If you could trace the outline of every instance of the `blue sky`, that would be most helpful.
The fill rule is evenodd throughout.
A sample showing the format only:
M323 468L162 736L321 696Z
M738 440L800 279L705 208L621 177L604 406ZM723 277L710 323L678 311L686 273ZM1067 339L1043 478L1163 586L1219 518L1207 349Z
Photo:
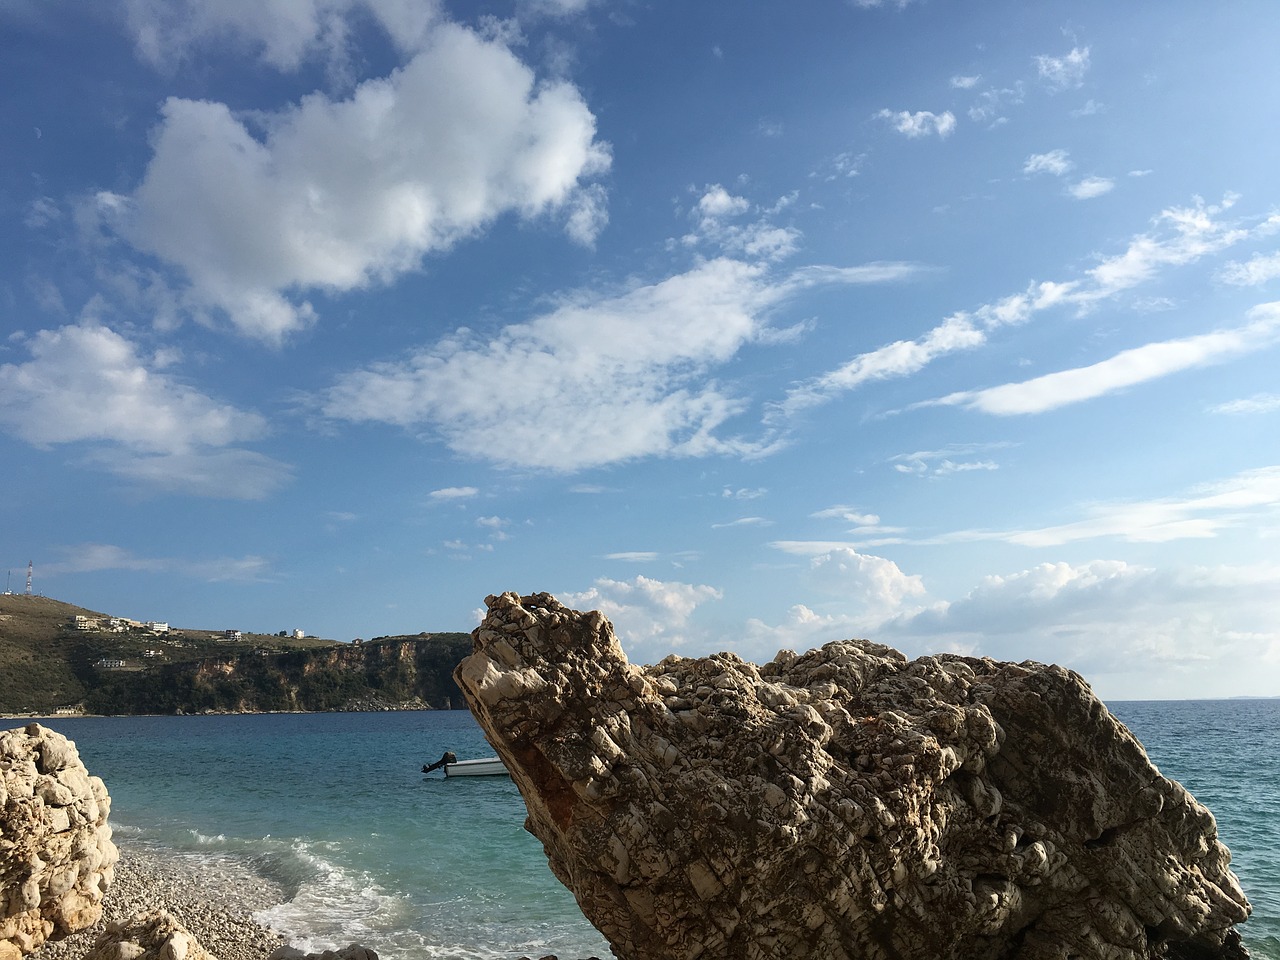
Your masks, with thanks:
M195 627L306 631L337 639L473 627L487 593L549 591L575 606L604 610L636 662L729 649L756 661L842 637L870 637L914 655L944 650L1070 665L1108 699L1280 694L1280 28L1271 0L1252 2L623 2L544 0L468 4L406 0L129 0L86 7L63 0L0 0L3 131L0 256L0 564L19 593L32 560L37 592L107 612Z

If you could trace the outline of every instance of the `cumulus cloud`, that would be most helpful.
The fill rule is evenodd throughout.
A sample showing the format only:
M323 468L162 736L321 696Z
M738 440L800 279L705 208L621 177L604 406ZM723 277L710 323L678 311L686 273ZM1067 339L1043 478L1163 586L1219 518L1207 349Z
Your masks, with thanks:
M189 281L188 300L193 310L222 311L242 334L274 343L315 321L316 312L306 292L336 293L387 281L417 267L425 254L450 248L509 212L528 218L563 211L570 235L589 244L605 221L603 192L584 181L609 168L609 148L595 139L595 119L575 87L565 82L543 82L505 46L460 26L444 23L434 27L421 52L386 78L364 81L344 100L313 93L288 110L247 120L220 103L169 98L153 136L154 152L141 183L131 195L101 194L98 205L103 219L135 247L177 267Z
M653 662L689 642L690 619L697 608L708 602L722 599L722 592L714 587L673 581L661 581L637 575L633 580L623 581L601 578L585 591L558 594L559 599L568 606L582 610L598 610L614 624L615 632L633 662Z
M1253 321L1241 327L1172 340L1151 343L1127 350L1089 366L1060 371L1025 381L974 391L961 391L921 405L957 405L1000 416L1041 413L1108 394L1185 370L1223 361L1228 358L1266 348L1280 340L1280 302L1257 305L1248 313Z
M335 420L390 423L414 429L426 427L459 454L506 465L566 472L648 456L761 455L772 441L720 437L727 422L745 409L743 401L705 375L734 357L746 344L767 338L769 309L792 295L820 283L882 282L911 274L882 266L797 272L772 282L763 267L720 257L668 279L611 296L583 294L530 321L510 326L487 339L465 330L399 361L383 363L344 375L320 400L323 415Z
M970 89L974 87L981 81L981 75L955 75L950 78L950 87L957 89Z
M1041 173L1049 173L1057 176L1061 176L1070 171L1074 165L1070 159L1067 151L1063 149L1056 149L1045 153L1029 155L1023 166L1023 173L1030 175Z
M745 198L732 194L719 183L705 188L691 212L695 225L694 230L682 238L682 243L690 248L704 243L714 245L718 252L742 256L752 260L779 260L793 254L799 245L801 234L795 228L776 226L767 215L746 223L732 222L752 211L752 204ZM785 198L766 214L777 213L789 206L790 198Z
M1074 198L1079 200L1092 199L1104 195L1114 189L1115 183L1113 179L1104 177L1092 176L1073 184L1068 187L1068 193Z
M1042 83L1052 92L1059 92L1080 87L1090 66L1090 51L1088 47L1081 48L1076 47L1061 57L1042 55L1035 57L1038 76Z
M1280 214L1246 227L1220 217L1236 200L1230 195L1220 204L1211 206L1198 197L1192 206L1167 208L1154 218L1156 231L1135 235L1122 252L1103 259L1080 278L1066 281L1032 281L1024 292L1013 294L974 309L954 313L914 340L901 340L861 353L842 365L792 388L784 401L775 408L775 414L790 416L871 382L910 375L923 369L937 358L986 344L991 331L1010 325L1025 323L1046 310L1071 305L1083 311L1155 277L1161 268L1186 265L1248 239L1271 234L1280 227Z
M268 495L288 479L289 467L260 454L237 448L233 445L263 438L268 426L261 416L212 399L165 372L140 357L134 344L103 325L87 324L42 331L24 342L32 359L0 366L0 427L36 447L70 444L88 444L87 460L118 475L143 481L153 486L212 496L256 498Z
M955 116L948 110L939 115L929 111L893 111L887 108L879 111L875 116L890 122L896 131L910 138L919 138L935 134L944 139L954 131L956 126Z

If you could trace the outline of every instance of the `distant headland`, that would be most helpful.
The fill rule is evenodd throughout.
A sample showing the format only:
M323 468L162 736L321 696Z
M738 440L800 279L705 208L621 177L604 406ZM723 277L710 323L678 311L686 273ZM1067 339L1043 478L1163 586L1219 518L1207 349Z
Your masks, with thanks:
M180 629L163 622L132 620L38 595L0 594L0 714L13 716L167 714L463 708L463 698L452 678L453 669L471 650L470 634L458 632L424 633L344 643L285 630L271 635L234 629Z

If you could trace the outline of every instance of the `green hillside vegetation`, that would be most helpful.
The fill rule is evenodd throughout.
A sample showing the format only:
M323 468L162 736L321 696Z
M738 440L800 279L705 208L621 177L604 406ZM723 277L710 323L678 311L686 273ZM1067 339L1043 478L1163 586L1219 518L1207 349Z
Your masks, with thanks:
M471 651L470 634L454 633L378 638L362 644L248 632L228 641L222 631L182 629L159 635L138 627L120 632L75 629L75 616L102 619L108 615L47 598L22 595L0 595L0 713L48 715L63 707L105 715L298 710L377 709L410 707L461 708L464 701L450 674L457 663Z

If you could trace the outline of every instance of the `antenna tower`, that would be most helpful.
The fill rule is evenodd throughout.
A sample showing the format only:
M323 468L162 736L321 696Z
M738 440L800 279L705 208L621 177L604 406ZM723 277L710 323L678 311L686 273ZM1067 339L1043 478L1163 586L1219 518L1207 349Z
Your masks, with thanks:
M26 585L26 595L30 596L32 593L33 565L33 561L29 561Z

